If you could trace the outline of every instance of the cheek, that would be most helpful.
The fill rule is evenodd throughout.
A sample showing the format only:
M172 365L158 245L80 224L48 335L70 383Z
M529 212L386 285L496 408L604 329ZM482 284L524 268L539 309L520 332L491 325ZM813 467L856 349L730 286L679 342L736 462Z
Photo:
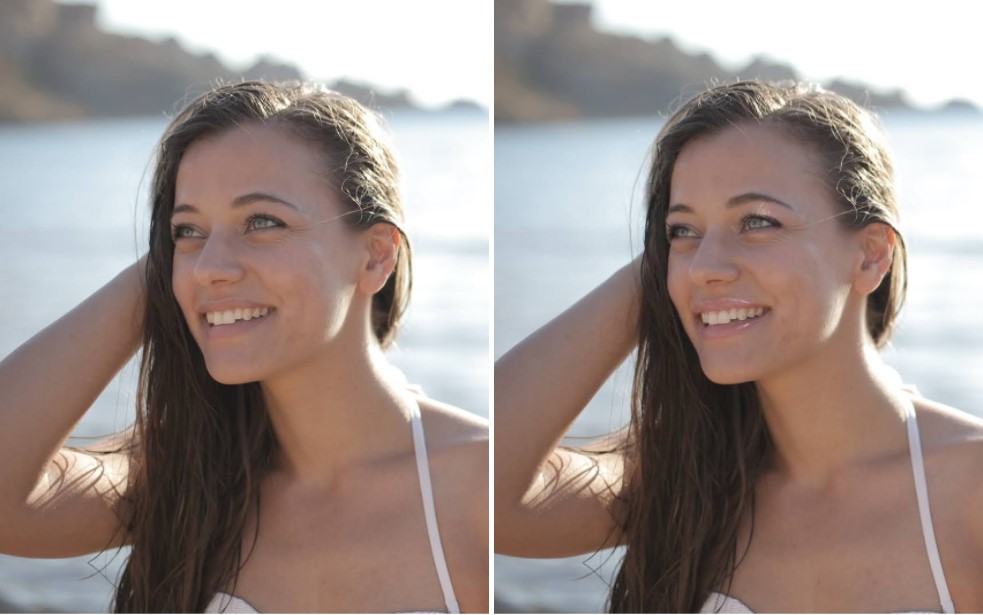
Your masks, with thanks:
M291 342L301 344L312 341L318 343L333 336L346 319L350 308L353 286L348 269L330 255L313 254L295 263L293 267L283 270L274 278L269 279L270 286L276 288L282 302L294 308L283 314L300 325L291 331L291 335L299 337Z
M305 265L310 273L310 290L321 304L335 305L344 289L352 284L353 270L349 261L351 256L338 246L319 246L317 251L309 255L308 261Z
M788 348L804 342L815 342L828 337L839 318L836 281L831 279L828 264L803 251L797 254L786 253L782 258L771 259L769 268L759 267L757 284L778 309L774 310L775 325L779 335L778 342Z
M172 271L172 291L182 311L187 318L188 311L193 311L194 293L194 281L192 278L193 265L189 264L186 259L182 258L178 255L175 255Z
M688 329L691 323L691 319L686 317L689 312L691 284L689 276L689 259L683 256L670 254L668 261L667 278L667 288L672 302L681 320Z

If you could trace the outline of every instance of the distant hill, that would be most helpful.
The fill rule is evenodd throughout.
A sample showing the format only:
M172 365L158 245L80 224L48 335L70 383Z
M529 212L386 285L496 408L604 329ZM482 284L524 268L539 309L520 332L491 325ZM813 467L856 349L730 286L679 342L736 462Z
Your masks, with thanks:
M671 39L650 40L602 32L595 29L592 22L592 7L587 4L553 4L547 0L495 0L495 120L507 122L564 120L587 117L642 116L664 114L680 102L704 89L710 83L754 78L770 80L800 79L793 67L757 57L738 72L727 70L706 53L692 55L681 51ZM823 85L829 89L873 109L921 111L910 104L901 89L885 93L873 91L865 85L836 80ZM980 113L977 108L966 101L953 101L941 109Z
M236 71L227 67L212 54L195 55L182 48L175 39L158 42L104 32L96 24L97 6L85 4L59 4L51 0L3 0L0 4L0 122L65 120L93 117L156 115L175 112L187 101L219 82L235 82L243 79L300 80L306 78L296 67L263 57L245 71ZM416 108L405 90L392 93L382 92L371 86L343 80L329 86L377 109Z

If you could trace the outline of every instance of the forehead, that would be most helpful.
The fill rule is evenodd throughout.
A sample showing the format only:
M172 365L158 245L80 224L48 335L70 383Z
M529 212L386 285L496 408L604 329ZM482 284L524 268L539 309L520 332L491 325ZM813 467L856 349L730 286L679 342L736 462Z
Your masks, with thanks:
M823 174L819 159L813 148L777 126L749 123L733 126L712 134L696 138L685 145L677 157L671 176L670 204L683 203L696 209L706 205L719 205L734 196L750 193L766 194L793 205L800 204L804 207L817 201L832 206L832 199Z
M175 203L206 204L210 202L228 202L240 195L257 192L274 194L299 205L317 202L329 196L330 192L326 177L328 170L318 149L281 127L258 124L248 124L205 137L192 143L182 157L178 167L175 190Z

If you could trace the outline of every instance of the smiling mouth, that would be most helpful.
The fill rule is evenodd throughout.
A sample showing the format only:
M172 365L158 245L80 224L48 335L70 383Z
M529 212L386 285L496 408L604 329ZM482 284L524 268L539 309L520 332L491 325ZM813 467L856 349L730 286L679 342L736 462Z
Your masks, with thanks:
M243 321L255 320L264 318L275 310L269 307L245 309L228 310L220 312L209 312L204 315L207 322L210 328L220 327L234 324Z
M711 312L704 312L699 315L705 327L710 327L729 324L734 321L741 321L752 320L760 317L770 311L768 308L762 307L750 308L734 309Z

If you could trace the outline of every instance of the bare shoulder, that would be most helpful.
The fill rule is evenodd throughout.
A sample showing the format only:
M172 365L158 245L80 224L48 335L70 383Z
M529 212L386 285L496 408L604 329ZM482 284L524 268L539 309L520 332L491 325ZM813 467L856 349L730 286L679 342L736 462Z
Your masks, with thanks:
M979 533L981 547L983 547L983 520L978 513L983 501L983 420L965 411L922 397L913 397L930 489L941 496L958 512L960 517Z
M983 420L967 411L958 409L920 396L912 396L924 447L931 450L939 450L958 455L983 455Z
M429 398L421 397L418 400L424 425L428 454L433 471L439 475L438 480L453 485L452 490L462 496L487 502L489 438L488 420L459 408Z
M977 581L983 573L983 515L978 514L983 505L983 420L965 411L921 397L913 397L921 437L934 526L946 569L946 576L954 599L962 611L977 612L983 605L983 590Z
M487 610L488 598L488 561L489 445L488 422L482 418L459 408L421 396L418 400L423 420L442 538L454 586L463 612L483 612Z
M488 420L454 406L425 397L418 397L418 401L426 431L428 449L449 447L462 452L482 448L487 452L488 442Z

